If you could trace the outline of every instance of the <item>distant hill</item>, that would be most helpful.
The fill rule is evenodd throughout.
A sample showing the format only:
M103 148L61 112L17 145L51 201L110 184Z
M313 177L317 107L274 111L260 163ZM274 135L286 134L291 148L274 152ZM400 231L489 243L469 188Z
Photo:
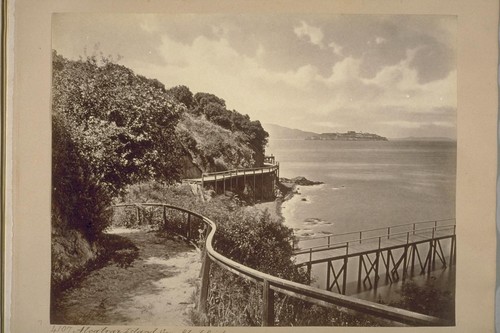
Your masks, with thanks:
M395 138L391 140L398 141L440 141L455 142L456 140L446 137L415 137L411 136L413 137L397 138Z
M274 124L263 124L264 129L269 133L270 139L300 139L302 140L308 137L318 135L318 133L304 131L297 129L293 129L278 125Z
M311 136L306 138L306 140L324 140L345 141L388 141L388 139L379 135L371 133L358 133L354 131L349 131L345 133L324 133L317 135Z

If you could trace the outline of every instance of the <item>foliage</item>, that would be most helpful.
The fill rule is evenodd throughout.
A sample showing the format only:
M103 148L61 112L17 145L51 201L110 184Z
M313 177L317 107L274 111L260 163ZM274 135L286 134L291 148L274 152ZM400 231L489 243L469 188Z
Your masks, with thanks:
M171 88L167 90L167 94L168 94L174 98L177 102L182 103L188 108L192 108L194 105L195 101L192 93L189 89L189 88L183 85L179 85Z
M232 213L231 220L220 221L217 228L217 232L214 243L214 248L225 256L257 270L279 277L295 280L300 279L299 273L292 263L290 259L293 253L293 230L280 223L276 223L271 220L269 213L255 215L247 213L245 210L238 210Z
M109 217L108 205L110 201L110 194L107 188L99 184L95 179L92 173L91 166L84 158L59 117L53 117L53 136L52 179L52 223L60 223L82 231L88 238L92 238L106 228L106 222Z
M181 119L177 127L177 134L186 150L190 152L196 164L206 172L226 170L229 169L251 167L255 164L254 156L254 152L248 145L246 136L240 132L232 132L202 118L186 113L181 116Z
M156 80L151 80L135 74L127 68L113 63L106 59L97 60L95 56L79 61L70 61L53 52L53 98L52 102L53 118L53 208L61 214L63 222L73 228L82 230L91 239L98 235L107 226L109 213L106 211L113 197L123 192L125 186L139 181L152 179L169 184L179 178L181 147L175 134L175 129L181 110L168 96L163 85Z
M297 268L292 259L292 243L294 239L292 230L279 222L272 220L269 213L257 214L227 197L221 196L216 197L207 202L200 202L191 192L189 185L165 186L154 183L145 183L129 186L127 195L122 200L129 203L148 202L168 203L188 209L210 218L217 224L217 230L214 240L214 247L219 253L244 265L275 276L301 283L307 283L306 272ZM260 285L242 278L213 264L210 273L210 285L208 301L209 320L200 314L191 316L197 319L196 325L232 326L259 326L261 322L262 289ZM291 297L275 293L275 326L379 326L379 322L361 314L354 314L338 309L328 309ZM176 225L183 217L169 213L169 224Z
M436 287L432 280L427 282L424 286L418 286L414 281L408 281L403 284L401 288L401 298L399 301L391 303L390 305L406 309L412 311L444 319L449 321L454 322L454 299L452 293L448 291L443 291Z
M191 117L184 119L189 119L193 120L197 117L202 117L214 124L231 133L239 139L238 144L243 144L252 150L252 157L253 165L262 165L269 134L263 129L259 121L251 121L248 115L243 115L235 110L228 110L224 100L212 94L208 93L199 92L193 95L187 87L183 86L176 86L167 91L172 97L186 106L187 110ZM205 140L211 136L206 136ZM206 155L212 156L208 152ZM212 132L217 133L218 131Z

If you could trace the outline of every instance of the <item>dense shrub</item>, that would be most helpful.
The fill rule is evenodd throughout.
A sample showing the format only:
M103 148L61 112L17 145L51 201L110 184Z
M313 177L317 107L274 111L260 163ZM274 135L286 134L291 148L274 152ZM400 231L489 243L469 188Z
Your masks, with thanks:
M424 286L417 285L414 281L408 281L403 284L400 293L402 298L398 301L390 303L390 305L406 309L412 311L444 319L452 323L455 321L454 312L454 298L451 292L441 290L434 284L432 280L428 280Z
M214 134L225 131L231 133L231 140L237 145L243 145L251 151L251 158L252 166L259 166L263 164L264 156L269 134L264 130L259 121L251 121L249 116L241 114L235 110L228 110L224 100L212 94L199 92L193 95L187 86L176 86L167 91L174 99L187 107L187 111L190 116L185 118L183 122L196 121L201 123L201 119L205 119L218 127L218 130L210 132ZM218 151L205 151L200 147L197 153L204 153L208 165L199 165L202 167L209 167L211 162L217 159ZM223 168L230 166L237 167L228 163L222 163ZM211 134L204 136L202 140L210 140ZM224 148L233 148L227 146ZM192 133L188 131L187 134ZM198 143L201 142L197 139Z
M64 226L82 231L91 240L105 229L109 220L109 205L112 200L108 189L100 184L92 173L91 166L82 156L66 127L62 123L58 116L53 117L53 132L52 187L52 222L62 224Z
M53 52L53 97L52 101L53 121L53 168L52 172L53 184L52 194L53 200L53 213L60 213L61 219L57 219L65 226L83 231L89 240L96 238L109 223L109 213L108 209L112 199L121 193L127 185L144 180L154 179L160 182L169 183L179 179L181 147L175 133L175 127L178 121L180 109L172 101L161 83L135 74L127 68L113 63L105 59L98 60L94 57L78 61L70 61Z
M254 152L248 145L246 136L240 132L232 132L206 120L201 117L196 117L190 114L183 114L177 128L177 134L186 149L193 157L195 163L206 172L226 170L229 169L251 167L255 164L254 156Z
M130 186L127 195L123 197L123 201L132 203L145 202L163 202L189 209L213 220L218 225L214 240L214 246L217 251L225 256L254 269L279 277L301 283L307 283L307 273L295 267L292 257L293 230L271 219L268 213L261 213L241 205L229 198L222 196L216 197L207 202L202 202L193 195L188 185L166 187L155 183L145 183ZM208 304L208 320L202 315L192 315L196 325L230 326L260 326L262 322L261 312L262 296L261 286L236 275L215 265L211 265ZM331 309L315 306L308 302L280 294L275 294L275 325L284 326L380 326L378 321L359 314L355 314L339 309ZM176 223L182 223L182 217L169 213L170 230L175 229Z

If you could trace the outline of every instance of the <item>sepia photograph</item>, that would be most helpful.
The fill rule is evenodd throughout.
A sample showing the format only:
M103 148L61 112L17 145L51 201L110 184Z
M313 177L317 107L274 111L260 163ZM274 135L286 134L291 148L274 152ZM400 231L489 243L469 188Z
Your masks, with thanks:
M455 326L457 123L457 16L449 15L231 14L135 14L57 13L52 15L51 111L52 141L50 324L62 325L268 326Z

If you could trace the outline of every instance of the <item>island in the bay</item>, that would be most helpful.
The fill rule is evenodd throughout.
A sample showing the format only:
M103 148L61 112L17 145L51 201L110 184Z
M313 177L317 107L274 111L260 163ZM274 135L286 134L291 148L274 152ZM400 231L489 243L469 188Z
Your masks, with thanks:
M304 139L309 140L332 140L353 141L388 141L388 139L379 135L370 133L357 132L353 131L349 131L345 133L322 133L317 135L309 136Z

